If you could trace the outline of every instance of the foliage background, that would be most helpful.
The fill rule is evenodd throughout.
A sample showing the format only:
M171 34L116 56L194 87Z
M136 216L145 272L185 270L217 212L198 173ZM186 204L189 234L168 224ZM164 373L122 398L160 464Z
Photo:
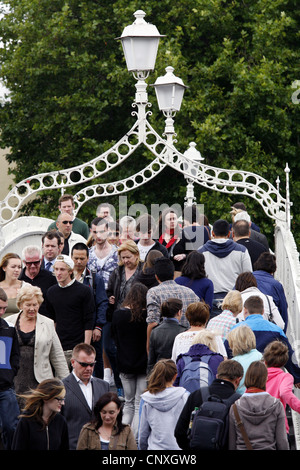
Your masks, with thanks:
M155 70L147 82L153 84L157 77L164 74L166 66L173 65L175 72L188 86L181 110L175 117L175 127L178 137L177 149L184 153L191 141L195 142L207 164L222 168L256 172L274 184L278 175L281 182L281 193L285 196L285 165L289 164L292 207L292 228L297 244L300 238L299 229L300 216L296 209L299 203L299 105L292 103L293 81L300 79L299 60L299 9L296 0L193 0L165 0L161 2L146 0L141 4L131 0L102 1L90 0L10 0L2 3L10 6L10 11L0 23L0 33L3 43L0 53L0 76L10 90L10 97L0 108L1 147L11 149L7 157L16 182L34 174L71 167L93 159L119 140L132 127L131 104L134 98L134 80L127 70L120 43L114 39L122 34L123 28L134 21L133 13L141 7L146 13L146 21L156 25L160 33L166 35L160 43ZM210 223L219 218L229 218L231 204L242 199L252 217L273 245L273 222L254 200L207 190L196 184L197 203L203 203ZM146 185L127 194L129 205L139 201L149 207L152 203L183 204L186 188L184 177L169 168ZM40 193L33 203L25 204L22 213L55 218L59 190ZM102 182L114 181L129 176L145 166L154 157L143 149L132 155L125 166L120 166L101 178ZM153 89L148 87L149 99L153 104L151 122L159 133L163 132L164 120L157 107ZM90 201L82 207L78 215L89 223L95 215L96 206L102 201L98 199ZM74 194L80 189L80 185L67 190ZM110 202L117 207L117 200L111 196Z

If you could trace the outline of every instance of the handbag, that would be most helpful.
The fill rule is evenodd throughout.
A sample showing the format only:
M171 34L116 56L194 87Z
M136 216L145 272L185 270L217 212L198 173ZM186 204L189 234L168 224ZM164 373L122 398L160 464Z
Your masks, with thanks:
M241 432L247 448L247 450L253 450L253 448L251 444L245 429L242 421L238 412L238 410L236 405L235 403L231 406L233 406L233 410L235 415L235 420L236 418L237 425Z

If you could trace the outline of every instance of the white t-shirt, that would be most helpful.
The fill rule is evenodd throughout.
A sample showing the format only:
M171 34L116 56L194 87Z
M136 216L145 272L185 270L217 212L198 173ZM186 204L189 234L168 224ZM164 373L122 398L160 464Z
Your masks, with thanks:
M154 242L152 245L146 246L141 245L139 241L137 245L139 250L141 260L144 261L145 261L147 255L150 250L155 244Z
M176 360L179 354L187 353L190 348L195 337L201 330L195 330L189 331L189 330L182 333L178 334L175 338L173 345L172 354L171 358L176 364ZM217 348L217 352L224 357L228 357L226 351L224 344L220 335L217 335L216 338Z

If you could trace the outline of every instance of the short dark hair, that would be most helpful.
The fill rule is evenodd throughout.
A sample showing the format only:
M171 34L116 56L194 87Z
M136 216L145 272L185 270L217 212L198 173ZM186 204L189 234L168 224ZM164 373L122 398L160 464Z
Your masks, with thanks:
M174 276L174 271L175 271L173 262L168 258L164 257L160 257L162 258L156 258L154 262L154 270L155 274L161 282L163 282L169 280L173 280Z
M79 343L73 348L72 355L73 358L77 355L82 351L83 351L89 356L93 354L96 356L96 352L95 348L91 345L87 343Z
M74 196L71 194L63 194L59 199L58 204L61 205L61 203L66 201L71 200L73 205L74 203Z
M213 225L213 231L216 236L224 237L228 236L230 229L229 223L226 220L220 219L216 221L215 221Z
M263 314L264 306L262 298L258 296L251 296L247 298L244 303L244 308L246 308L248 310L249 314Z
M185 313L186 318L190 324L190 326L206 326L210 316L210 309L208 305L204 302L193 302L188 305L188 306Z
M46 239L52 240L56 238L58 242L58 246L61 245L61 237L58 232L57 230L51 230L44 233L44 235L42 237L42 244L44 244L45 237Z
M137 232L141 232L145 233L151 230L155 230L156 227L154 218L149 214L144 214L140 216L137 222L136 229Z
M249 223L245 220L239 220L235 222L234 221L232 228L234 232L234 236L235 235L239 237L244 237L249 235L250 230Z
M235 289L241 292L250 287L257 287L257 281L255 277L252 272L246 272L242 273L238 275L235 285Z
M93 219L91 223L91 227L93 225L98 226L99 223L103 221L107 224L107 220L102 217L97 217Z
M276 270L276 256L269 252L265 252L263 253L262 253L254 264L254 270L262 270L268 272L269 274L273 274Z
M74 245L73 246L71 250L71 257L73 254L74 250L84 250L86 253L88 258L89 256L89 251L88 247L85 243L81 242L79 242Z
M219 365L217 371L217 375L218 379L222 379L232 381L238 378L243 377L244 371L242 365L237 361L233 359L228 359L230 360L222 361Z
M178 311L182 309L183 305L183 303L181 299L175 298L170 298L168 299L162 303L161 308L161 317L172 318L174 318Z
M231 206L237 209L239 209L243 211L246 211L246 207L244 203L240 202L237 202L235 203Z

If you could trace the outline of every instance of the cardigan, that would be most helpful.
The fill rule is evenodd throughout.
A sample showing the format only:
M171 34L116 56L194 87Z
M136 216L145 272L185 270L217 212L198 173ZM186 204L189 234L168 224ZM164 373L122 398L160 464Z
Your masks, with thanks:
M136 442L132 431L129 425L125 425L122 431L117 435L117 428L114 426L109 443L108 451L115 450L137 450ZM92 423L86 423L83 427L80 433L77 444L77 450L101 450L101 443L99 433L94 424Z
M37 382L41 382L46 379L53 378L53 368L57 377L61 379L65 378L69 374L69 370L61 344L55 329L54 321L38 313L36 318L34 354L34 361L33 365L34 373ZM20 314L14 314L6 318L7 321L14 325L15 325Z

